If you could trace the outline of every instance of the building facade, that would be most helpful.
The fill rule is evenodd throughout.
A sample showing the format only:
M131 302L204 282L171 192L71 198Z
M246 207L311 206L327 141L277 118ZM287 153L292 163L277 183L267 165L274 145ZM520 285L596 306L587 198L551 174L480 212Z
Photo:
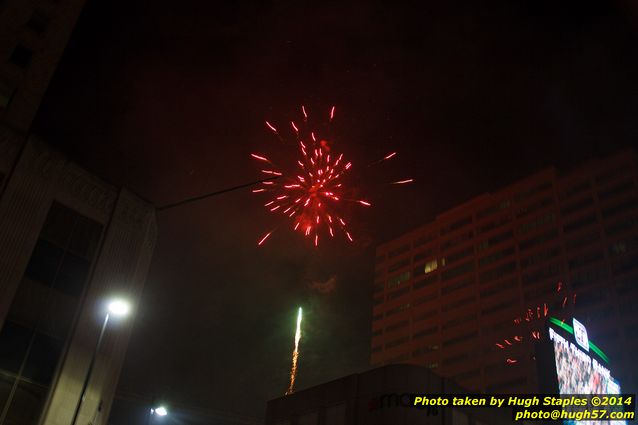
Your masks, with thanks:
M616 366L623 390L635 391L638 383L638 371L632 359L638 347L638 316L633 313L638 295L638 177L635 154L623 152L610 158L594 161L566 174L560 174L554 169L547 169L494 193L482 195L440 215L432 222L378 247L375 271L371 351L371 365L406 362L426 366L470 389L491 392L532 392L538 388L533 343L548 316L563 318L576 317L585 324Z
M106 313L105 301L114 296L126 297L135 308L149 267L157 233L154 207L129 191L106 183L82 169L29 133L32 122L86 0L5 0L0 2L0 425L69 425L72 421ZM106 424L132 326L132 317L125 320L111 320L106 330L79 413L77 424Z
M472 407L446 407L426 406L418 408L412 407L411 394L439 394L460 395L469 393L454 383L437 375L426 368L412 365L389 365L358 374L348 376L269 401L267 407L265 425L414 425L437 424L460 425L495 425L512 423L510 409L503 409Z
M6 177L0 200L0 424L69 425L77 405L106 311L105 304L110 297L124 297L136 306L149 267L157 233L154 207L125 189L119 189L99 180L33 137L22 147L19 159L11 169L0 168ZM105 424L118 379L132 326L132 318L110 321L97 358L77 423ZM4 145L0 142L0 149L15 150Z
M0 124L15 131L24 133L28 131L82 9L86 0L5 0L0 3Z
M108 425L153 424L177 424L200 425L264 425L263 418L257 418L210 408L197 408L172 402L166 406L169 415L165 417L152 416L149 407L163 405L158 399L150 400L146 397L118 392L114 405L109 417Z

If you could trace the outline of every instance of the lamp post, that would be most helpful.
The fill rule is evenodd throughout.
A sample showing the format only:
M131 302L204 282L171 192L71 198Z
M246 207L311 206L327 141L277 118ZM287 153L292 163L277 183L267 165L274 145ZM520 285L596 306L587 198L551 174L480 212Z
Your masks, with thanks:
M124 317L129 313L130 307L129 303L121 299L117 299L111 301L108 305L103 324L94 349L86 376L85 377L79 400L78 401L74 413L71 425L76 425L80 410L85 397L98 352L99 352L106 329L111 315L115 317Z

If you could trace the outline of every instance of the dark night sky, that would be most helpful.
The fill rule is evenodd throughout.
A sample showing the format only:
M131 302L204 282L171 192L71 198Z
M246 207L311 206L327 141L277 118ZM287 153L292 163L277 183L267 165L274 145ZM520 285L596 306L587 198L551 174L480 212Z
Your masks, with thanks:
M295 234L280 230L265 248L256 248L255 240L277 222L262 209L262 200L245 189L158 214L159 240L119 384L120 393L162 397L178 405L224 410L262 417L266 400L281 395L286 389L297 305L307 308L298 385L308 386L365 369L368 365L374 246L428 221L449 207L550 165L564 167L638 143L638 12L629 2L523 1L398 2L392 1L193 1L89 0L38 114L33 130L96 174L130 189L159 205L260 178L248 152L269 150L274 140L264 127L264 119L281 123L297 117L300 103L321 114L334 104L338 107L334 129L345 151L360 164L395 149L401 153L393 165L357 182L377 207L354 213L356 244L334 243L315 249ZM388 174L416 177L417 184L390 191L377 184ZM323 294L315 285L333 278L334 290Z

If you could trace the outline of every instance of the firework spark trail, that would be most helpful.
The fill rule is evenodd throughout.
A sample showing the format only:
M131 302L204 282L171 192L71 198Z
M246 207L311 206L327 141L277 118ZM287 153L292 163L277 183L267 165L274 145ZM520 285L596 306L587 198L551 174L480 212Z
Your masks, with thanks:
M272 233L272 231L268 233L264 236L262 238L258 243L258 245L262 245L266 240Z
M515 318L513 322L516 325L522 325L524 321L530 324L527 326L535 326L537 320L542 319L548 316L550 309L546 301L542 304L537 305L535 309L531 308L528 308L524 315ZM537 327L531 330L530 335L532 339L541 340L541 332ZM494 344L500 349L508 349L507 345L512 346L511 342L505 339ZM568 306L569 295L564 296L560 305L563 310ZM563 284L560 280L557 284L556 292L560 294L563 289ZM521 343L523 339L522 335L518 335L513 338L517 343ZM572 305L575 305L577 293L573 293L572 296ZM507 362L509 364L513 364L517 362L517 360L512 361L508 357ZM564 322L564 318L561 320Z
M299 344L301 337L302 308L299 307L297 319L297 323L295 337L295 347L293 351L292 360L292 365L290 375L290 383L287 392L284 394L292 394L294 391L294 386L296 378L297 373L297 369L299 354Z
M389 153L383 157L373 162L368 164L368 167L372 167L382 163L391 159L397 156L397 152L392 152L390 153Z

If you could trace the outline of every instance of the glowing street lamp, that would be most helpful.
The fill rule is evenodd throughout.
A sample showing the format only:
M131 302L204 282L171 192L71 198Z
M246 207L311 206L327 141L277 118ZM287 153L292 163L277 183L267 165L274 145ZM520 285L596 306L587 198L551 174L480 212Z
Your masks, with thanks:
M168 415L168 410L163 406L159 406L155 408L153 408L151 409L151 413L152 415L156 415L162 417Z
M151 423L152 418L156 416L159 417L158 419L162 418L168 415L168 411L166 407L162 405L159 405L159 406L151 408L149 414L147 415L146 422L147 425Z
M108 304L107 308L109 313L113 314L114 316L118 316L122 317L127 315L130 310L130 304L123 300L119 299L115 299Z
M130 305L126 300L120 299L113 299L108 304L103 324L95 346L89 366L83 385L80 397L77 404L71 424L76 425L80 410L83 403L94 366L96 358L101 346L102 342L110 317L125 317L130 312Z

